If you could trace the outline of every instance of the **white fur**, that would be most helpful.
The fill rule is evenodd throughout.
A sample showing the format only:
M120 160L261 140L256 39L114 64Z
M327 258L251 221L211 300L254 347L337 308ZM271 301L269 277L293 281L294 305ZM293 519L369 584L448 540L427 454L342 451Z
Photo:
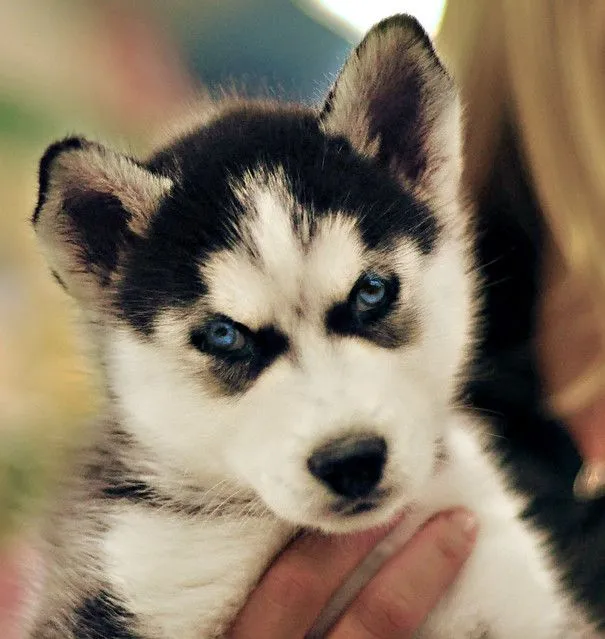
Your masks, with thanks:
M467 417L454 416L448 430L446 447L451 451L452 461L427 487L420 506L427 514L461 504L470 508L478 515L481 527L476 548L462 575L447 596L430 617L424 630L430 639L445 639L470 636L479 626L489 628L489 638L530 637L535 639L567 636L566 606L538 535L520 520L522 502L508 492L492 461L482 452L477 436Z
M129 608L147 622L144 628L147 637L197 639L201 637L217 637L226 629L225 624L238 610L269 561L287 541L289 531L287 526L272 519L261 520L243 517L238 521L208 518L205 522L190 520L143 508L129 507L116 511L102 545L106 564Z

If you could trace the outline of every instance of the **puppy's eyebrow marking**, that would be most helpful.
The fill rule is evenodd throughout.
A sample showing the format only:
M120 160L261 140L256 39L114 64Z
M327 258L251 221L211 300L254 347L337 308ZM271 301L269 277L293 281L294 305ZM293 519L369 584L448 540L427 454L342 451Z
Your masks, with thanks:
M201 277L208 289L207 302L218 313L223 314L247 326L251 329L257 329L273 321L272 303L274 295L270 285L270 281L252 261L248 253L242 250L223 250L210 257L208 261L199 267Z
M241 243L261 270L274 279L285 292L295 293L297 281L291 275L301 271L303 256L303 242L301 236L296 231L295 217L306 218L306 212L295 199L291 191L286 174L281 165L270 170L263 168L248 172L239 183L233 184L233 191L242 207L249 213L238 220L237 230Z

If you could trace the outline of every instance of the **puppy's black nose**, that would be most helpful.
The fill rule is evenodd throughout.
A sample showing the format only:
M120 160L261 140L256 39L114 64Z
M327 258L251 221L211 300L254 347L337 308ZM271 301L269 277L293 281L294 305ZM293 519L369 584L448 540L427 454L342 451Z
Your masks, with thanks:
M315 451L307 460L307 465L310 472L318 479L339 495L353 499L366 496L377 486L381 479L387 455L387 448L385 440L381 437L373 436L352 436L333 441Z

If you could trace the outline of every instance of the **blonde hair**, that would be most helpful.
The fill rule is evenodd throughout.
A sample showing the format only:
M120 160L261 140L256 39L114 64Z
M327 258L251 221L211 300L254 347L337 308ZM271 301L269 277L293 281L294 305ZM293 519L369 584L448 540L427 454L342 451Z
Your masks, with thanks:
M605 116L605 3L601 0L448 0L437 42L438 49L458 81L467 112L466 179L472 193L479 194L488 176L505 118L512 119L549 232L555 258L561 260L566 273L564 279L581 287L592 311L593 338L598 340L595 350L603 349L605 342ZM580 407L605 388L605 355L600 363L560 393L559 407L564 413Z

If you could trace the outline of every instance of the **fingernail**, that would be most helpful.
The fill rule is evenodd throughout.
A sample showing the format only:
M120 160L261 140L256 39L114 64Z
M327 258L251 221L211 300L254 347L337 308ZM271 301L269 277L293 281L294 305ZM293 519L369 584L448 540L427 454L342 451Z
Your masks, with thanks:
M573 491L575 498L579 501L586 501L596 499L605 495L605 462L597 462L585 463L580 470L575 480L573 487Z
M475 540L478 529L478 521L475 515L471 512L467 510L456 510L451 514L450 519L452 526L452 540L456 545L463 546L467 545Z

